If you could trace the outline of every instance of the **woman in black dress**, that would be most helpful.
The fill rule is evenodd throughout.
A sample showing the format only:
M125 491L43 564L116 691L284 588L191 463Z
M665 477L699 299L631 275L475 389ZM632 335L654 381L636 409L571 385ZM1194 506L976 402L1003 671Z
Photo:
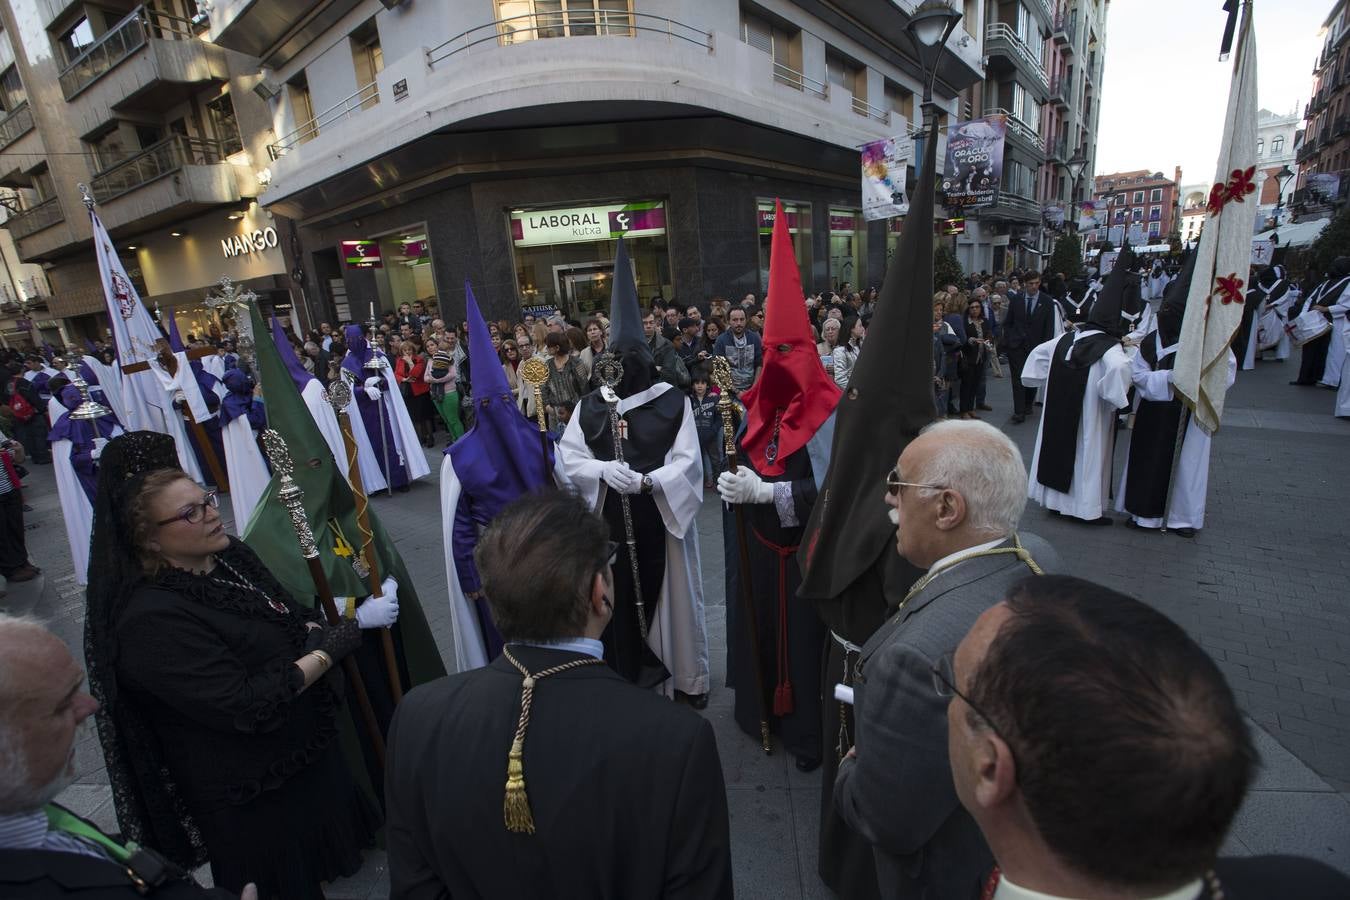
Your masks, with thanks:
M177 469L171 440L136 431L109 444L104 453L95 516L86 640L91 685L101 704L99 726L121 826L128 837L156 847L185 867L209 860L216 885L235 890L255 881L261 898L322 898L320 882L355 873L380 821L375 804L355 786L340 752L337 721L344 683L335 666L361 640L355 620L327 628L312 611L297 606L249 547L223 531L214 498Z

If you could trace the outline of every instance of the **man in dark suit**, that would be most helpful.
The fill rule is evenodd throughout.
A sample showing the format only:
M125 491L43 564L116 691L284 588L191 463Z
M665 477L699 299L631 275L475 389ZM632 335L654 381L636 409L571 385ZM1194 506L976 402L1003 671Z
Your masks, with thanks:
M76 778L74 744L79 725L95 712L98 703L83 690L84 674L64 644L35 620L0 614L0 897L33 900L73 897L83 900L127 900L147 896L164 900L226 900L236 895L220 889L204 890L179 868L148 850L134 851L51 801ZM249 884L240 900L257 900L256 890Z
M506 647L490 665L419 687L404 698L390 729L386 770L387 835L392 898L553 898L558 897L731 898L728 812L719 758L711 725L695 713L627 682L602 662L601 636L612 615L612 546L606 523L575 496L556 492L522 498L503 510L484 533L475 552L483 590Z
M886 499L898 529L897 549L911 563L928 571L861 649L854 680L855 746L839 767L834 790L835 806L848 824L872 843L881 897L973 899L993 860L974 820L960 806L948 765L946 702L933 691L931 665L954 649L981 613L999 601L1009 585L1059 562L1046 543L1030 535L1018 536L1014 530L1025 505L1025 470L1017 446L997 428L979 421L949 420L932 424L906 447L888 481Z
M1030 273L1024 280L1024 292L1009 292L1006 316L1002 325L1001 346L1007 353L1012 380L1014 408L1013 423L1024 422L1035 403L1036 387L1022 387L1021 371L1032 349L1053 337L1056 324L1055 301L1041 291L1041 280L1038 273Z
M1342 900L1350 895L1350 879L1316 860L1277 856L1215 860L1251 779L1257 756L1232 693L1213 660L1178 625L1140 601L1079 578L1051 576L1023 580L981 616L956 650L933 665L933 691L946 697L950 762L960 800L979 825L998 864L985 881L985 897L1036 897L1078 898L1158 897L1217 900Z

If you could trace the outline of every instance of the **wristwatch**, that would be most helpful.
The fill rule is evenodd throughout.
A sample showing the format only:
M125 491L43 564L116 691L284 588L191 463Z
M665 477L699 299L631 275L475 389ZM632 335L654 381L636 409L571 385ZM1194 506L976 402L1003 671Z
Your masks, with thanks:
M654 483L650 476L644 474L641 480L641 491L645 494L651 494L653 491Z

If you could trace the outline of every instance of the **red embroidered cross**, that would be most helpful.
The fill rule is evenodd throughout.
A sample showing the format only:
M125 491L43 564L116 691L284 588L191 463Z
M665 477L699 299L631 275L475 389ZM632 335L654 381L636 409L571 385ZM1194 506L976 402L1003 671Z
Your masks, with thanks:
M1256 189L1254 183L1255 165L1244 170L1238 169L1232 170L1228 183L1217 183L1212 186L1208 200L1207 209L1210 215L1215 216L1219 215L1224 205L1231 201L1242 202L1248 194L1254 193Z
M1224 306L1235 303L1242 304L1245 300L1242 288L1244 284L1243 280L1237 277L1236 273L1231 272L1229 276L1216 276L1215 280L1216 284L1215 288L1206 299L1205 317L1207 319L1211 303L1216 295Z

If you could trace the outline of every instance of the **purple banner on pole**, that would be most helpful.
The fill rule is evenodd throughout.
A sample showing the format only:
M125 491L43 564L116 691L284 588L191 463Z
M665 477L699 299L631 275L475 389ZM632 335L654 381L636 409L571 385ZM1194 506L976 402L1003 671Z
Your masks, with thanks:
M1000 187L1007 122L1005 115L993 115L958 123L948 134L942 189L945 195L944 204L949 208L969 209L993 205Z

